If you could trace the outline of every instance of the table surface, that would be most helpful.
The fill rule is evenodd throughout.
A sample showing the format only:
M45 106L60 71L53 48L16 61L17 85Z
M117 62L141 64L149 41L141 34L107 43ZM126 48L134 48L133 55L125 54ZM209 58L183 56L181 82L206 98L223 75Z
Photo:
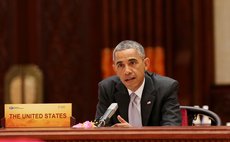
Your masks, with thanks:
M191 126L175 127L173 126L167 127L153 127L131 128L111 128L113 127L95 128L86 129L82 128L81 129L71 128L0 128L0 138L24 137L35 138L46 140L54 140L58 139L59 140L135 140L144 140L148 139L155 140L153 139L164 140L170 140L174 139L187 140L214 140L212 139L219 140L225 140L230 141L230 126Z

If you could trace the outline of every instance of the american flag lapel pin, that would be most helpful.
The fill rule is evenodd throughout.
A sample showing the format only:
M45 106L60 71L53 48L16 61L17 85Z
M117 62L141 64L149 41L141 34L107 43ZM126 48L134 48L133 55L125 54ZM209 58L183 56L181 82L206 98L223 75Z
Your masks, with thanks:
M151 104L151 101L148 101L147 103L148 105Z

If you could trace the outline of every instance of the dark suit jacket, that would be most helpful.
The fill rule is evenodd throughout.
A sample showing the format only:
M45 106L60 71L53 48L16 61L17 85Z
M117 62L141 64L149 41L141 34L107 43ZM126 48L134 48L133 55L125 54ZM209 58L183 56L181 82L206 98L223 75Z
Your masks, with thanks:
M142 122L143 126L152 126L175 125L181 125L181 115L178 101L177 96L178 86L179 86L177 81L170 78L158 75L150 72L145 72L145 83L143 92L141 100L141 108ZM128 109L130 98L127 89L120 80L117 76L112 76L102 81L98 84L99 90L99 94L98 98L99 100L97 106L96 115L96 119L101 117L105 112L111 103L118 103L118 108L116 112L110 120L109 125L114 125L112 124L118 123L117 117L118 113L122 117L128 122Z

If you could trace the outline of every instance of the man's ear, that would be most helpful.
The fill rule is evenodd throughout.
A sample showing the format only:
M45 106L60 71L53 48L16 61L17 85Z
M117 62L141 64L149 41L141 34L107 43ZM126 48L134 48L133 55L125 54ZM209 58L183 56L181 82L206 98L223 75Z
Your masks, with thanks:
M144 61L145 66L145 70L148 70L150 66L150 59L149 58L145 58Z
M116 74L116 67L114 63L112 66L113 68L113 70Z

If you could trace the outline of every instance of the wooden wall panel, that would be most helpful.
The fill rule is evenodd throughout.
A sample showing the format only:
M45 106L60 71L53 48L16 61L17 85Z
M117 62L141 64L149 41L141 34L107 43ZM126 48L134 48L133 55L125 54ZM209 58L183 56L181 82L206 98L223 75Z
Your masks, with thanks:
M168 74L176 79L180 82L180 95L179 97L182 104L191 105L200 105L209 104L210 98L210 89L213 82L213 28L212 1L210 0L198 1L200 0L178 0L175 2L170 1L166 4L166 8L167 26L167 35L166 39L167 44L166 51L166 68Z
M101 76L100 65L100 52L102 40L101 37L101 5L100 1L95 1L93 2L89 0L80 1L76 0L52 0L48 1L44 0L36 0L32 1L28 0L19 1L1 1L1 14L6 15L1 17L2 30L0 33L2 41L0 49L1 53L1 71L0 76L1 80L0 89L1 98L4 98L4 76L8 68L15 64L36 64L42 70L44 77L44 103L73 103L73 115L77 120L79 122L87 120L94 120L97 98L97 84L99 81ZM1 117L3 117L3 109L4 99L1 99Z
M150 66L149 70L160 74L165 75L165 68L164 64L165 54L164 55L165 45L163 39L165 33L163 28L165 24L165 21L163 17L164 12L164 8L163 1L159 0L151 1L153 0L140 1L142 0L123 0L119 1L115 0L103 0L103 23L102 21L103 27L103 40L104 48L102 52L102 65L103 63L102 69L104 78L115 74L111 66L113 62L112 59L112 53L113 49L117 44L123 40L134 40L142 44L146 50L146 55L150 58L151 62L151 66Z
M63 0L52 0L48 1L44 0L40 3L39 21L41 21L39 34L40 36L40 46L42 55L40 56L41 62L41 68L43 69L45 78L45 98L46 102L69 102L73 104L73 115L76 117L77 121L93 120L96 108L97 96L97 84L100 79L100 51L101 45L100 24L100 3L93 2L89 0L84 1L72 0L67 1Z
M192 14L193 7L192 0L177 0L176 2L172 1L168 1L168 4L166 1L166 24L167 22L166 33L167 31L165 42L167 44L166 51L166 65L167 75L168 75L174 78L179 81L180 85L180 90L179 99L181 103L181 104L185 104L187 105L191 104L194 93L193 87L193 65L192 61L193 55L193 19L193 12Z
M9 27L8 26L10 21L9 16L10 14L8 9L9 5L10 4L6 1L8 0L2 0L4 1L0 1L0 80L0 97L3 98L4 98L3 93L4 95L4 87L3 89L4 83L4 79L3 81L4 76L4 72L6 71L8 64L8 57L9 59L8 51L9 53L7 46L10 43L6 40L9 38L9 34L7 30ZM0 110L1 114L0 114L2 117L3 107L4 100L2 99L0 99Z
M18 34L18 28L17 17L18 7L16 1L8 0L1 0L0 3L0 99L0 117L4 116L3 115L4 105L4 81L5 75L9 68L12 64L18 63L19 59L19 55L17 54L18 50L18 38L17 40Z
M211 87L210 94L210 103L212 110L218 114L222 120L222 124L225 125L226 125L227 122L230 122L230 107L229 109L230 103L230 86L228 85L214 85Z
M153 46L151 47L159 46L163 46L164 28L165 23L164 16L164 2L161 0L148 0L144 1L140 0L103 0L103 7L102 11L103 15L103 38L104 46L107 47L114 48L120 41L128 39L136 40L145 46Z

